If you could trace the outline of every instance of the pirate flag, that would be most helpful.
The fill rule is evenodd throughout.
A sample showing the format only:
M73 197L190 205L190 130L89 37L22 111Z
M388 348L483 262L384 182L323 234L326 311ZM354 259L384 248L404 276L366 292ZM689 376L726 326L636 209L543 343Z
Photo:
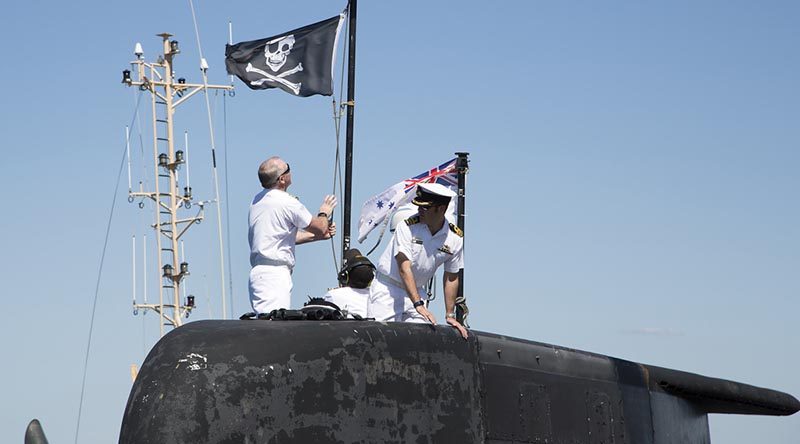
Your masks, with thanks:
M332 18L275 36L258 40L242 42L232 45L226 45L226 67L228 73L236 76L252 89L262 89L279 88L294 95L306 97L318 94L332 96L332 77L336 45L340 29L345 17L344 13Z

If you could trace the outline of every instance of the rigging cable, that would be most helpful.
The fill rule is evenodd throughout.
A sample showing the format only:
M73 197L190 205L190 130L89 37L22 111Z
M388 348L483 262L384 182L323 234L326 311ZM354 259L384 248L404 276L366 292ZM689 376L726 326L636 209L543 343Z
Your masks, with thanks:
M94 322L104 261L107 249L111 226L112 221L117 199L117 195L119 188L120 179L124 170L126 155L126 149L123 147L123 151L112 199L102 251L97 276L91 315L89 332L84 362L84 366L81 386L79 406L75 435L75 444L77 444L79 434L81 417L85 391L86 377L88 370L88 363L93 332ZM141 97L140 92L136 105L137 113ZM137 117L135 112L130 126L132 126ZM130 142L126 140L126 145Z
M140 154L142 162L142 178L139 184L139 190L141 193L145 189L149 189L149 185L146 172L143 137L142 135L143 133L141 124L141 120L139 114L139 110L138 105L135 106L136 112L135 119L137 124L138 134L140 149ZM144 202L145 198L143 196L141 202ZM145 298L145 303L147 302Z
M230 222L229 191L228 155L227 108L226 106L227 94L223 94L223 125L224 167L225 191L225 211L227 248L229 284L230 295L229 302L230 313L233 313L233 296L234 292L233 285L232 257L231 250Z
M138 191L143 193L144 189L149 189L149 185L146 172L147 168L144 151L143 134L138 106L136 103L136 95L134 94L135 121L137 127L140 152L140 156L142 172ZM143 278L142 283L143 299L143 303L147 305L147 288L148 282L146 278L147 274L147 234L145 231L142 238L142 257L143 263L142 268ZM145 316L148 310L146 308L142 313L142 362L146 357L147 350L146 345L147 330L146 329L146 320ZM141 227L146 226L142 211L139 211L137 227ZM142 197L139 204L139 208L143 209L145 205L145 198Z
M336 194L337 179L338 179L339 195L343 197L343 188L341 172L341 164L340 145L341 133L340 131L342 112L345 106L342 101L344 90L345 66L345 49L349 50L349 40L345 39L345 44L342 49L342 65L340 79L340 87L339 102L341 105L337 109L335 96L332 101L334 125L335 125L335 138L336 142L335 161L332 190L333 188L333 194ZM335 241L331 237L331 246L334 265L334 272L338 274L339 265L336 253ZM345 25L345 35L349 34L349 20ZM342 210L342 224L344 224L344 213Z
M226 202L225 201L226 211L225 217L226 223L226 236L227 242L228 264L229 285L230 295L229 304L231 313L233 313L233 297L234 293L233 282L232 258L231 249L230 223L229 189L228 154L228 141L227 110L226 103L227 95L234 96L233 89L229 93L223 96L223 134L224 156L225 192ZM229 44L233 45L232 32L232 24L229 20ZM230 79L231 87L235 86L232 73Z
M194 27L201 64L201 70L203 78L204 92L209 126L212 161L213 180L214 181L218 228L218 240L219 246L222 306L222 319L227 319L226 295L225 280L224 257L224 248L222 234L222 223L218 175L216 161L214 132L212 123L211 108L208 93L208 88L207 69L205 66L203 54L196 17L193 0L189 0L189 5L191 10Z

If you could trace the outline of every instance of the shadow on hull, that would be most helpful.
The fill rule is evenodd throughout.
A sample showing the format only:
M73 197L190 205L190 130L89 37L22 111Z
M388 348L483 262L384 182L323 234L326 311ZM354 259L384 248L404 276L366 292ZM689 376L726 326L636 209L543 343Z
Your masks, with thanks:
M261 443L588 443L674 444L710 443L707 413L790 415L798 411L800 404L792 395L748 385L616 359L596 354L474 331L466 342L451 327L415 324L348 321L317 322L247 321L202 321L190 323L169 333L151 350L132 389L122 423L120 443L160 442Z

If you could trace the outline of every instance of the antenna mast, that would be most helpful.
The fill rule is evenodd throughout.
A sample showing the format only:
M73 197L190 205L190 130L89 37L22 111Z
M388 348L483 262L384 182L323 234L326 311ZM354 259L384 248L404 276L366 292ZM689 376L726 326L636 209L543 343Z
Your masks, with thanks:
M122 83L151 93L153 133L154 191L129 192L129 200L139 197L151 198L155 203L155 222L151 225L156 231L158 253L157 258L158 274L161 278L158 303L134 303L134 309L152 310L160 314L160 335L164 336L164 326L178 327L182 325L182 317L189 314L194 307L194 298L189 296L183 305L180 300L182 280L189 275L188 261L179 262L179 240L193 224L202 220L205 213L201 204L199 214L180 220L178 212L181 207L190 208L192 201L191 188L187 185L181 194L178 184L178 170L187 160L183 151L175 151L173 123L176 108L196 93L210 89L232 90L231 86L186 83L185 78L174 79L173 58L180 53L178 41L170 40L171 34L162 33L163 53L156 62L145 62L140 44L136 43L135 54L137 59L131 63L136 79L131 78L132 70L124 70Z
M356 51L356 30L357 0L348 0L348 7L349 32L348 41L348 70L347 103L346 140L345 163L345 179L342 245L342 265L344 262L344 253L350 248L351 232L351 213L353 154L353 144L355 95L355 73Z

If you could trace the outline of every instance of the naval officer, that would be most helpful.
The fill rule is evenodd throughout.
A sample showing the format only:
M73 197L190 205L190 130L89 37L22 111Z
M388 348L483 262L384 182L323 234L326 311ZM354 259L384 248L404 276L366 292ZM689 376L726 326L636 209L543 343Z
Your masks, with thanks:
M292 183L292 175L289 165L279 157L271 157L261 164L258 171L259 179L263 188L254 198L249 208L249 238L251 271L249 278L249 291L252 308L257 313L268 313L275 309L290 308L290 297L293 284L291 276L295 263L295 245L330 238L336 233L335 224L328 221L337 202L334 195L325 196L316 216L312 216L303 204L295 197L287 193L287 189Z
M341 309L346 311L351 315L356 315L361 318L367 318L367 305L370 292L370 285L374 278L375 265L356 248L345 251L343 268L338 275L339 287L328 291L322 298L335 304Z
M467 330L456 320L455 305L459 284L459 271L463 266L463 232L455 225L446 221L445 216L448 206L455 193L444 185L434 184L419 184L416 189L416 195L412 202L418 207L418 213L397 226L390 245L386 249L378 262L376 280L371 284L367 315L380 321L430 322L436 324L435 318L425 305L425 301L421 297L423 287L431 278L439 266L444 265L445 321L458 330L466 340Z

